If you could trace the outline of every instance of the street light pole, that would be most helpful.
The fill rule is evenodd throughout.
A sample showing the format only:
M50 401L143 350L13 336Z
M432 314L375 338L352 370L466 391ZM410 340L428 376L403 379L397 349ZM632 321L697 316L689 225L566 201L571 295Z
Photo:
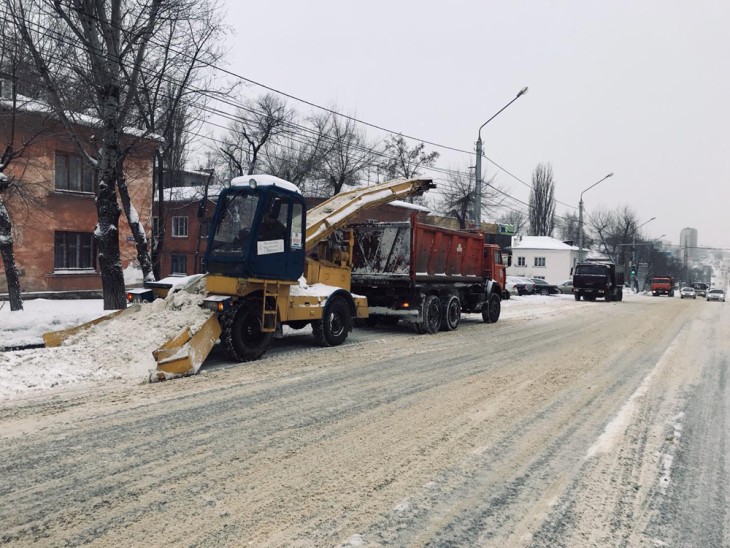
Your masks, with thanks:
M475 187L475 202L473 210L473 219L477 228L480 226L481 220L481 199L482 191L481 168L482 147L483 145L480 133L482 128L486 125L515 101L521 96L528 92L528 87L524 87L514 98L495 114L479 127L477 143L476 144Z
M613 176L613 173L610 173L589 187L584 190L580 195L579 208L579 243L578 262L582 262L583 258L583 210L584 206L583 199L583 194L600 183L609 178Z

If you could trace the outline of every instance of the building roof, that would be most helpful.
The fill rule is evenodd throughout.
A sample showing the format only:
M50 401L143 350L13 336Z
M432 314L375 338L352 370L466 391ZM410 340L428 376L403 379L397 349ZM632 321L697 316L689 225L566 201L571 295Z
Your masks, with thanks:
M517 250L537 249L540 250L565 250L578 251L578 247L569 245L557 239L547 236L523 236L520 241L513 244L512 249Z

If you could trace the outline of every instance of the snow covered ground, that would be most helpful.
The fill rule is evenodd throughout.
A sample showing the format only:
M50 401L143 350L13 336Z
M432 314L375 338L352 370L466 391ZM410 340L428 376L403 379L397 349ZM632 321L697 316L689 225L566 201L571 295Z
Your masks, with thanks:
M57 390L81 383L114 380L130 382L146 382L150 370L156 368L151 352L177 333L187 324L205 321L205 312L197 306L199 301L187 294L175 294L166 300L143 305L139 312L126 314L121 318L101 324L69 340L67 345L56 348L40 348L0 352L0 402L42 391ZM11 313L7 302L0 310L0 347L10 347L42 343L42 334L75 326L106 314L101 300L55 300L37 299L24 301L24 311ZM575 302L571 295L513 297L503 302L501 320L518 319L548 319L565 313L567 309L588 304ZM301 335L302 331L285 329L284 335ZM643 298L627 292L625 299Z

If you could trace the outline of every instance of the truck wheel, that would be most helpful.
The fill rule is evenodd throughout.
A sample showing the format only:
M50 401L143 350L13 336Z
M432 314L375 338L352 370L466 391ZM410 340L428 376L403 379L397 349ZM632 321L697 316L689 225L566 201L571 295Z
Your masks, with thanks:
M315 340L319 346L338 346L346 339L351 329L351 316L349 306L342 297L335 297L326 307L323 313L323 320L312 321L312 327Z
M223 341L230 355L236 360L245 362L257 360L269 349L273 336L273 332L261 332L263 305L263 301L259 298L251 298L243 301L234 315L225 321L226 325L223 332Z
M440 331L442 319L442 308L440 299L436 296L432 295L427 295L424 300L423 311L423 320L417 330L422 333L434 334Z
M457 329L460 322L461 308L460 302L458 297L452 295L448 300L444 306L443 311L443 315L441 329L445 331L451 331Z
M612 294L607 292L605 296L605 300L606 302L610 302L614 300L613 296Z
M674 290L670 290L668 294L669 297L674 297Z
M576 301L580 301L581 297L580 294L576 293L575 292L574 297Z
M617 299L620 303L623 299L623 289L620 289L617 296Z
M498 321L501 311L501 300L497 294L492 293L489 297L487 301L483 304L481 309L483 321L486 323L494 323Z

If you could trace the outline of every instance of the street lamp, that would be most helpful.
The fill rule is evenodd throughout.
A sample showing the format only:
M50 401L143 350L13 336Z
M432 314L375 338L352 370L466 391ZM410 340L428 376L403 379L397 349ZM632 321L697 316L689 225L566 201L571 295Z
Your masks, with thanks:
M592 185L587 188L580 194L579 209L579 245L578 262L582 262L583 258L583 194L605 180L613 176L613 173L610 173Z
M479 227L481 220L481 199L482 191L481 168L482 142L480 133L482 128L486 125L503 111L521 96L528 92L528 87L524 87L514 98L501 109L479 127L478 138L476 145L476 158L475 175L476 179L475 190L475 201L473 213L473 218L477 227Z

